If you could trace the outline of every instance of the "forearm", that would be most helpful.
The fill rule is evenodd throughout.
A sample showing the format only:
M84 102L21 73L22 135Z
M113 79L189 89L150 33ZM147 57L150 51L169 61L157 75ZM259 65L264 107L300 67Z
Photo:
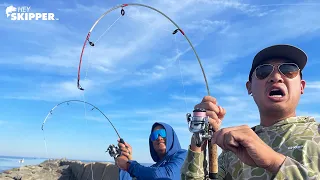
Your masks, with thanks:
M194 135L192 135L190 144L190 148L193 152L197 152L198 153L203 152L206 147L207 143L206 141L202 143L202 144L199 148L196 144L196 141Z
M267 168L265 169L268 171L274 174L276 174L279 170L283 164L286 158L287 157L282 154L275 152L275 155L273 156L274 158L274 162Z
M129 166L128 173L133 177L135 177L143 179L162 179L164 178L175 179L180 175L180 171L183 161L184 160L179 158L174 161L167 163L163 166L159 167L148 167L141 165L137 162L136 161L132 161Z
M193 151L191 148L191 144L190 147L188 150L187 158L185 160L183 165L181 169L181 179L184 180L190 179L197 180L203 180L205 175L204 174L204 170L203 165L204 155L200 147L200 152Z
M143 166L137 162L136 161L132 161L129 163L128 172L132 177L141 178L155 178L155 169L151 167L147 167Z
M286 157L278 172L276 173L275 174L275 180L286 179L301 179L316 180L320 180L320 176L319 171L314 170L309 168L295 160L289 157Z

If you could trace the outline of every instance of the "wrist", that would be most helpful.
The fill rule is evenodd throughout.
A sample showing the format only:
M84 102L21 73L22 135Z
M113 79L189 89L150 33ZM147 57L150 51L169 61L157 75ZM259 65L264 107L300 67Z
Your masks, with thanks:
M199 152L203 151L201 149L203 148L199 147L195 146L197 145L192 145L191 143L190 148L190 150L194 152Z
M282 154L276 152L276 155L273 157L275 157L273 162L269 168L267 170L272 173L275 174L279 171L286 158L287 157Z
M194 133L191 138L190 149L191 150L195 152L201 152L201 147L199 147L196 145L196 141L194 135Z
M134 172L136 168L137 170L136 166L137 162L134 160L130 160L127 162L128 166L127 165L128 169L127 171L131 176L134 175Z
M127 161L126 166L126 171L128 171L130 166L131 161L129 161L131 160Z

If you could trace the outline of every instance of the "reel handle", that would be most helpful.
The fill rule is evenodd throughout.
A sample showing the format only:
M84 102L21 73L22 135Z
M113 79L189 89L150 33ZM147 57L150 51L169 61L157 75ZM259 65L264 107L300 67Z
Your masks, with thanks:
M203 151L206 157L206 152L208 147L209 159L209 178L212 179L218 179L218 158L217 145L215 144L211 144L211 133L217 130L212 128L208 121L206 113L206 110L201 108L196 108L198 109L194 109L192 117L190 113L186 114L188 123L190 123L189 127L189 131L194 133L195 136L196 134L196 138L197 146L200 147L203 141L204 140L208 140L207 148ZM204 166L206 166L206 159L204 162ZM195 122L197 123L192 123Z

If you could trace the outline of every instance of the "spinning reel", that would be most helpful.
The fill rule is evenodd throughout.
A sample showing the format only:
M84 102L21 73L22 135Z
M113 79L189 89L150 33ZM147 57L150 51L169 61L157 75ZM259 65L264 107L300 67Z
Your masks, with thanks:
M110 145L109 146L106 152L109 152L109 155L115 159L119 156L120 156L121 152L121 149L120 151L119 147L116 146L112 144Z
M189 130L193 135L194 138L197 146L200 147L203 142L211 138L213 133L211 129L209 129L208 115L207 117L206 112L206 111L207 110L198 108L193 111L193 116L189 113L186 114Z
M110 147L108 147L106 152L109 152L109 155L114 158L114 160L119 156L121 155L121 149L118 147L112 144L110 145L108 146ZM121 138L120 137L120 142L124 144L125 143L123 139Z

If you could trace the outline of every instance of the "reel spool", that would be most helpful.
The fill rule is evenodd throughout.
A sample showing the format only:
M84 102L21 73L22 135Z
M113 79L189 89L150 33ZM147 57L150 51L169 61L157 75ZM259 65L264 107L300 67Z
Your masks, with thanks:
M108 152L110 156L114 158L115 160L119 155L120 157L121 152L120 148L112 144L110 145L109 146L106 152Z
M212 136L212 132L209 128L208 116L206 115L206 111L207 110L198 108L193 111L193 116L189 113L186 114L189 130L192 134L193 132L193 137L195 140L197 146L200 147L202 143L206 140L210 139Z

